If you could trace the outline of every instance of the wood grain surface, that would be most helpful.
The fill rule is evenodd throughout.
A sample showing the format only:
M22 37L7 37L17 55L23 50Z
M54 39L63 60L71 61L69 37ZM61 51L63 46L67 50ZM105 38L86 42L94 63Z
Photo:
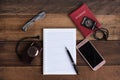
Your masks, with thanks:
M120 26L120 0L0 0L0 80L29 80L119 80L120 78ZM66 28L77 28L68 16L70 12L79 7L82 3L86 3L91 10L95 15L98 20L101 24L101 26L108 29L110 34L108 40L109 41L96 41L92 36L88 37L96 47L101 54L102 54L105 59L107 63L97 71L96 72L92 71L80 55L77 52L77 66L80 72L80 74L75 76L62 75L60 76L56 75L50 76L46 76L42 75L42 56L43 52L40 53L34 60L31 64L25 64L19 61L19 60L15 52L15 47L18 40L24 37L39 35L40 35L40 42L37 43L41 45L42 48L43 34L43 28L61 28L59 27ZM21 31L21 27L30 19L42 10L46 11L47 14L45 19L36 21L35 24L30 27L27 32L25 32ZM80 31L77 30L77 35L76 33L77 38L77 42L80 42L80 40L84 39L80 32ZM23 49L28 43L29 45L29 41L25 41L21 43L20 49Z
M95 72L91 70L90 69L88 66L77 66L80 71L80 74L75 76L67 75L59 75L61 76L55 75L50 76L46 75L48 76L43 76L41 72L41 67L37 66L33 66L35 67L0 67L0 80L17 80L15 79L20 80L24 80L22 79L27 80L102 80L100 79L105 80L109 79L112 80L119 80L120 68L120 66L105 66L101 68L97 71Z
M103 55L107 62L105 65L107 66L112 65L120 65L120 59L119 61L120 57L120 53L119 55L120 49L120 41L106 41L108 42L104 41L92 41L92 42L101 54ZM30 66L27 64L23 64L22 61L21 63L17 57L16 53L15 52L16 43L15 41L11 42L7 42L8 41L4 42L0 42L0 48L1 46L0 51L0 66ZM36 66L34 65L38 66L42 66L42 57L41 57L43 53L42 51L35 59L32 63L31 66ZM85 60L84 62L82 58L77 52L77 64L80 66L84 66L86 65ZM28 45L30 42L22 42L19 48L19 50L24 49L24 47ZM42 41L37 44L40 44L41 46ZM79 42L78 40L77 42ZM41 47L42 49L42 46Z
M23 37L36 35L40 35L42 40L42 32L43 28L57 28L55 27L61 28L59 27L66 28L76 28L76 27L68 16L68 14L47 14L46 18L42 20L37 21L28 29L27 33L26 33L21 30L22 26L33 16L24 15L20 16L22 15L15 16L17 15L3 16L1 16L0 21L1 22L0 25L0 41L9 40L7 41L13 40L11 41L15 40L18 40ZM108 29L110 33L108 40L119 40L120 38L120 28L119 30L120 26L119 27L120 23L120 15L96 15L97 18L100 22L103 27ZM83 39L83 36L81 35L80 31L77 30L77 40ZM89 39L93 40L95 38L91 37ZM7 35L8 34L10 35Z

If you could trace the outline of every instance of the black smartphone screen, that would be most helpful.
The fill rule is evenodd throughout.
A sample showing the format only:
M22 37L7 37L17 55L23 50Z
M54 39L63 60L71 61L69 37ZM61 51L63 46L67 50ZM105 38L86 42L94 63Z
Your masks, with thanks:
M84 45L79 48L79 50L81 53L86 59L93 68L101 62L103 61L103 59L98 53L96 50L89 41L88 42L84 44Z

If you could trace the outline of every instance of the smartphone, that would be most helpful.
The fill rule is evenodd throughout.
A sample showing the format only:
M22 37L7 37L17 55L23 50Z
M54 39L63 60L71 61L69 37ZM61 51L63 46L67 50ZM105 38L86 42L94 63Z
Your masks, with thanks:
M88 39L85 39L76 46L78 47L76 47L79 53L84 59L92 69L94 71L98 70L101 66L102 66L107 62L105 60L95 47Z

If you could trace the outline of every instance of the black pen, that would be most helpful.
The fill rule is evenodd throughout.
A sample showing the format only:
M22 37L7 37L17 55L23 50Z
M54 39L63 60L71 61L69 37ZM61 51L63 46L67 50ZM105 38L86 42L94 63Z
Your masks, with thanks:
M77 74L79 74L78 70L74 61L68 49L66 48L68 47L65 47L70 59L73 66L76 73Z

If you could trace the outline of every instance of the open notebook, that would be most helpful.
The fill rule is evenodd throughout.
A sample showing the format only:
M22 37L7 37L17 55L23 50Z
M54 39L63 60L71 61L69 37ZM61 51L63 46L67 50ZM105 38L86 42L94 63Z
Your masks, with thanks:
M46 75L75 75L76 73L72 65L69 57L66 51L65 47L67 47L69 50L73 58L75 63L76 63L76 29L74 28L51 28L53 29L46 28L48 29L43 29L43 74Z

